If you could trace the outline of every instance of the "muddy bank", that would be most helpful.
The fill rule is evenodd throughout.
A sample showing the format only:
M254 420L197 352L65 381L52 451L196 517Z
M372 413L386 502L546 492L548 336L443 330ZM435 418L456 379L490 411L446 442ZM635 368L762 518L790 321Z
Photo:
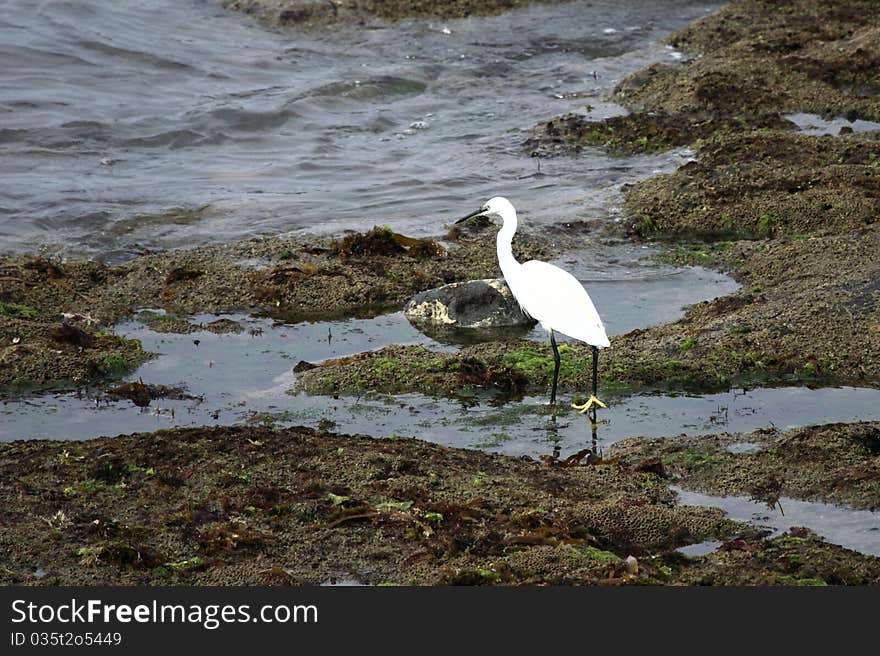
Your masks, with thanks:
M652 153L693 144L718 132L737 133L761 129L793 130L796 125L776 113L734 117L705 114L686 115L652 111L648 113L617 116L594 122L581 115L570 114L555 118L534 128L533 136L526 140L523 147L532 157L546 157L575 155L587 147L600 147L613 154L620 155Z
M880 141L876 135L820 136L775 132L750 132L741 134L716 134L700 143L696 159L670 174L656 176L625 188L625 205L633 216L631 230L640 235L766 238L785 235L806 237L857 230L880 223Z
M435 240L409 238L385 228L345 235L337 239L312 242L276 237L177 251L147 254L124 264L108 266L92 261L64 262L33 256L0 257L0 380L0 388L12 386L27 389L69 381L83 383L128 372L149 357L136 342L122 340L102 331L141 308L157 309L164 312L140 315L152 328L182 333L203 328L188 321L188 314L243 311L291 322L369 315L401 307L414 293L456 281L498 275L492 234L479 225L455 229L443 246ZM554 242L531 235L520 243L520 256L545 258L556 254L561 238ZM227 321L204 326L216 332L238 329Z
M639 462L653 457L661 460L667 473L677 477L678 485L717 496L744 496L773 505L783 496L810 501L818 501L869 510L880 510L880 422L866 422L807 427L782 432L770 428L743 434L725 434L694 437L671 437L659 439L634 438L613 444L607 456L625 462ZM747 445L744 451L736 447Z
M387 440L322 433L310 429L218 428L167 431L78 442L31 441L0 445L0 495L5 512L0 520L0 580L5 584L306 584L342 578L374 583L457 584L606 584L705 582L721 584L742 582L785 583L818 577L822 582L861 584L878 581L880 561L815 540L816 550L797 563L766 556L786 546L779 539L765 542L752 529L723 518L717 509L673 506L673 495L653 467L613 460L574 467L447 448L410 439ZM732 549L691 561L670 550L705 539L731 540ZM630 555L638 559L638 573L624 562ZM730 568L731 559L750 563Z
M538 126L525 148L542 156L576 152L584 146L604 146L613 151L645 152L692 144L717 132L734 133L753 128L791 129L781 114L803 112L826 116L880 120L880 84L875 73L880 63L880 19L874 1L861 0L827 3L816 0L799 0L781 5L760 0L738 0L671 35L666 42L692 56L681 64L657 64L632 74L619 83L610 97L631 111L631 115L593 122L588 116L566 116Z
M106 269L99 264L87 262L64 264L39 257L23 258L0 258L0 387L18 391L34 391L50 383L83 384L95 379L118 377L132 370L149 358L137 341L123 339L101 330L100 322L89 314L88 293L106 281Z
M14 393L37 393L51 386L84 385L97 380L110 380L124 376L152 357L149 353L145 352L138 341L125 339L109 333L81 328L72 323L42 320L38 318L11 316L0 316L0 389Z
M873 0L847 0L831 3L814 0L799 0L782 4L760 0L737 1L673 34L666 42L696 57L680 65L657 64L626 78L615 90L615 98L632 111L666 111L674 114L707 112L728 115L804 111L826 116L847 116L853 118L880 119L880 90L876 74L880 59L880 16Z
M452 19L500 14L535 2L550 3L562 0L443 0L439 2L427 2L423 0L336 0L329 2L322 0L223 0L222 4L227 9L251 15L270 26L285 28L314 28L337 24L365 24L379 20L394 21L410 18L419 19Z
M628 233L641 238L717 239L765 239L784 236L800 238L859 230L880 222L880 133L867 133L833 137L798 134L788 128L755 130L747 120L733 130L713 119L699 121L699 130L689 130L689 125L671 117L629 115L619 119L621 125L615 128L611 118L598 128L590 128L577 117L560 118L555 123L567 126L552 144L544 139L534 152L544 154L560 149L570 152L586 145L601 145L609 150L626 152L689 145L694 149L696 158L675 171L624 186L624 204L630 215ZM669 121L669 131L664 131L665 122L655 126L656 121Z
M808 374L875 384L880 373L875 363L880 342L880 272L874 252L880 241L880 144L877 133L813 136L777 130L736 132L718 131L696 143L697 159L669 175L657 176L624 189L625 203L632 216L631 233L642 237L701 236L713 239L734 237L761 240L679 248L681 259L730 267L745 289L707 309L718 318L695 312L691 336L697 349L704 337L716 337L716 355L735 348L749 368L783 380ZM828 4L805 0L780 6L759 2L737 2L673 35L669 42L702 55L680 66L649 69L623 82L615 93L630 109L676 112L701 111L716 116L751 115L757 112L809 111L825 115L878 117L880 91L861 67L879 57L880 18L870 3L856 1ZM742 336L739 346L731 335L721 339L717 327ZM767 67L767 75L752 75L752 67ZM736 84L725 78L724 72L750 83Z

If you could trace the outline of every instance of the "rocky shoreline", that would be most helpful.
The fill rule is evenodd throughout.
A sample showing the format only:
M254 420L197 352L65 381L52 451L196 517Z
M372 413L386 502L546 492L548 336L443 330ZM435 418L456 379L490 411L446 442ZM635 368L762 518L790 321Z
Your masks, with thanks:
M782 495L873 510L880 508L880 428L875 422L729 435L625 440L602 457L537 461L448 448L420 441L340 435L304 428L232 427L176 430L82 441L21 441L0 445L0 584L302 584L349 578L373 584L875 584L880 581L880 560L829 544L800 527L772 540L712 509L676 505L671 484L715 494L741 494L772 504ZM827 4L809 0L784 4L741 0L674 34L668 42L691 57L679 65L655 65L622 81L613 96L632 113L597 123L586 117L561 117L536 128L526 152L573 157L586 147L638 153L689 146L697 158L672 174L656 176L624 189L630 224L604 238L661 242L668 260L728 270L743 286L735 294L692 306L679 321L617 336L600 362L600 392L623 395L639 390L707 391L745 384L880 384L880 133L870 132L818 136L799 133L786 115L795 111L880 121L880 88L868 73L880 64L880 19L866 0ZM120 339L105 329L141 308L171 312L148 319L167 330L188 332L191 314L241 310L290 322L367 315L402 306L414 293L460 280L497 277L492 231L474 225L434 240L414 240L384 228L319 242L275 237L140 257L116 266L17 255L0 258L0 386L6 396L64 385L109 384L150 357L136 341ZM401 345L325 363L298 375L298 388L314 394L358 394L367 390L455 395L464 387L509 398L545 388L552 370L549 347L521 339L471 345L454 354ZM589 388L589 350L573 343L564 348L560 389L570 395ZM577 238L556 232L517 236L518 257L548 259L575 246ZM426 16L423 3L400 3L400 13L382 16L378 3L323 3L388 19ZM676 549L709 539L722 547L701 557L685 557ZM250 12L309 3L230 2L231 8ZM449 16L473 11L474 3L452 2ZM753 452L733 453L726 448L741 441L757 445ZM327 21L291 15L293 25ZM520 3L488 4L494 12Z
M880 578L880 560L829 544L802 528L768 540L752 527L726 519L718 509L675 505L666 467L694 460L675 457L675 446L650 444L665 453L662 459L622 448L623 455L580 465L576 460L542 462L445 447L413 439L385 439L327 433L304 428L285 429L230 427L163 431L78 442L30 441L0 446L0 499L5 511L0 527L1 584L302 585L352 579L367 584L449 585L462 584L588 584L851 585L876 584ZM707 540L723 542L718 550L701 557L686 557L675 548Z

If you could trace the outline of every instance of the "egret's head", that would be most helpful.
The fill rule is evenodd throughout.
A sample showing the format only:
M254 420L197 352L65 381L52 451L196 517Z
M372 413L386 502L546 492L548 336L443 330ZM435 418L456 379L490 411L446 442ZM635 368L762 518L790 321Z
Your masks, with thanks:
M490 199L479 209L456 221L456 223L460 223L472 217L481 215L496 216L500 216L505 222L515 218L515 210L511 202L502 196L497 196Z

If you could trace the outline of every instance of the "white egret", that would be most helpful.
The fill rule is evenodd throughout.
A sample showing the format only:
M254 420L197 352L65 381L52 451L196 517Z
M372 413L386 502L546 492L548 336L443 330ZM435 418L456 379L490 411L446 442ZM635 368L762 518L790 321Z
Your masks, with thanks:
M571 405L582 414L595 407L608 407L597 396L598 349L610 346L602 321L589 295L583 286L572 274L550 263L534 260L521 263L516 260L512 251L512 241L517 228L517 216L513 204L504 197L493 197L478 210L458 220L457 224L478 215L499 215L504 222L497 235L497 251L500 268L513 295L525 313L539 322L542 327L549 332L555 363L550 403L555 404L559 370L561 361L555 338L555 331L589 344L592 348L592 395L583 405Z

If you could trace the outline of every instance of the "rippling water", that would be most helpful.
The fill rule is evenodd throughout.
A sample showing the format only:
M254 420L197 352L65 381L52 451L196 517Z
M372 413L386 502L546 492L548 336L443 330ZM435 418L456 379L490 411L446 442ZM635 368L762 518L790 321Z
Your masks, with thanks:
M494 194L510 195L529 221L547 221L614 215L614 193L621 182L673 165L681 155L612 160L600 154L538 162L520 151L525 132L540 120L593 105L597 117L620 110L601 101L600 95L627 73L655 60L673 60L677 54L656 42L666 34L723 3L691 0L592 1L530 8L498 17L441 22L410 21L382 28L343 28L323 36L276 33L206 0L39 1L6 0L0 20L0 200L0 251L32 250L39 244L67 253L119 259L139 247L171 247L294 230L327 231L385 223L416 234L438 233L440 224ZM149 218L173 208L202 208L200 212Z

